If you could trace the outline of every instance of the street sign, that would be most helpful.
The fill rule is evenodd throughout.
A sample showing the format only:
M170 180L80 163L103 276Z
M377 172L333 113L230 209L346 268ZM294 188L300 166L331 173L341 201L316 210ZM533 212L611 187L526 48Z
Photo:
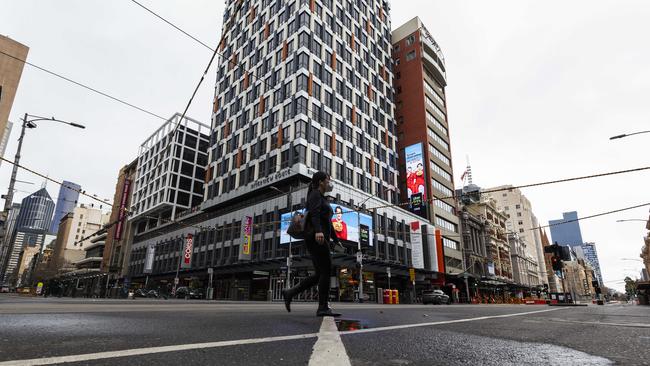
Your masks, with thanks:
M363 259L362 252L358 252L357 251L356 256L357 263L362 263L362 257Z
M174 280L174 282L177 286L179 283L179 279L177 276Z
M286 266L289 267L292 265L292 259L291 257L287 257L286 262L287 263Z
M389 267L387 267L387 274L388 278L391 278L391 268Z
M213 268L208 268L207 271L207 273L211 275L212 273L213 275Z
M411 282L415 282L415 270L414 268L410 268L409 271L410 280Z

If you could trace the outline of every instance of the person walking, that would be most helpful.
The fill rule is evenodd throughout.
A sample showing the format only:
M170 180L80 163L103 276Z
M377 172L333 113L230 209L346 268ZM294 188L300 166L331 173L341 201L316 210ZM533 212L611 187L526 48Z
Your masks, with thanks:
M291 302L293 297L318 284L319 307L316 315L321 317L328 316L337 317L341 315L330 308L328 303L330 284L330 275L332 267L332 260L330 252L330 240L338 244L339 240L332 226L333 211L325 195L333 190L333 186L327 173L320 171L314 174L308 190L306 207L305 230L305 244L311 256L315 270L315 274L305 279L294 287L283 291L282 293L287 311L291 312Z

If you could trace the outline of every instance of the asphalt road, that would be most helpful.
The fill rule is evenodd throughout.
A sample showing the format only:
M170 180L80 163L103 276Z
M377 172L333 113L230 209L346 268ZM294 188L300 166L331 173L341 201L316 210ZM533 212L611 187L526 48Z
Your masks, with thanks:
M650 365L650 307L615 305L566 308L542 306L492 305L461 305L443 306L352 304L334 304L344 315L339 323L315 317L315 304L294 304L292 313L286 313L282 304L186 301L180 300L92 300L25 298L2 294L0 298L0 365L59 364L66 362L72 365L409 365L520 365L524 364L629 365Z

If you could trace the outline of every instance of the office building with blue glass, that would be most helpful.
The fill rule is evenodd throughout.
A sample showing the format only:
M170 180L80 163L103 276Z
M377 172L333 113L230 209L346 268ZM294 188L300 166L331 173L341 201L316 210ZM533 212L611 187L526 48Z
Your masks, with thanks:
M580 226L579 224L577 212L573 211L574 212L565 212L562 219L554 220L549 220L552 242L562 245L575 246L581 246L583 243Z
M76 206L79 197L79 193L81 186L75 183L67 181L63 181L59 191L55 210L49 231L51 233L57 233L60 221L67 214L72 212Z

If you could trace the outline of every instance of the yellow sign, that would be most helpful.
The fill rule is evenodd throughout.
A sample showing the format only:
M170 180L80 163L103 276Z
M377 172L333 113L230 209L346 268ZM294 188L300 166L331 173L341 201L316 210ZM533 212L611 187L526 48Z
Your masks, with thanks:
M414 268L410 268L409 270L410 280L412 282L416 281L415 280L415 270Z

